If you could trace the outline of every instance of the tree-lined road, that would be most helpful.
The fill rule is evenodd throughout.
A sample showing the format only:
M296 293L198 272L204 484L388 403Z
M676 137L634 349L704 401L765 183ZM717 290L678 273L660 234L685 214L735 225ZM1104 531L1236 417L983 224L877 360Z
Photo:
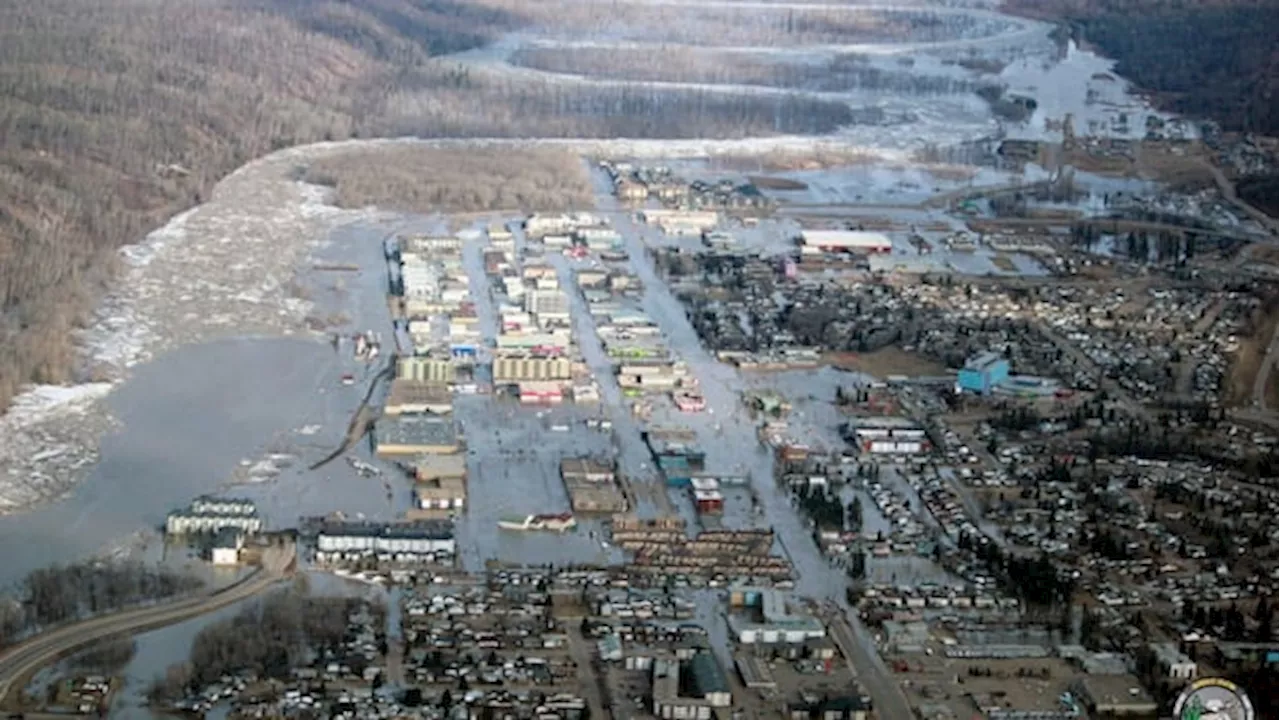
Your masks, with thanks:
M238 603L262 592L281 580L293 567L294 547L290 544L269 548L264 554L263 567L235 584L199 595L161 604L126 610L59 627L31 638L0 653L0 708L18 699L10 696L21 691L20 683L44 666L102 640L123 635L131 635L184 621Z

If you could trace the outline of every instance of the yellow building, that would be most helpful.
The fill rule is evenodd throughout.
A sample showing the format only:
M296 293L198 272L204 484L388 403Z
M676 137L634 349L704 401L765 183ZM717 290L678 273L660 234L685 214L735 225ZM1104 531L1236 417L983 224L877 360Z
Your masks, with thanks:
M572 362L566 358L499 357L493 361L493 375L495 383L515 383L527 381L569 380L572 375Z
M420 383L437 384L450 384L456 381L456 370L452 361L437 358L419 357L404 357L397 362L397 378Z

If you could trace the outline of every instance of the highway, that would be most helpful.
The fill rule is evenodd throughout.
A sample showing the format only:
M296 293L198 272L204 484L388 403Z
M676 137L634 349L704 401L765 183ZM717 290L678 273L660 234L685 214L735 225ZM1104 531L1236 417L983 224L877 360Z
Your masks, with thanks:
M17 699L9 696L21 690L23 682L42 667L101 640L122 635L131 635L184 621L238 603L262 592L281 580L292 567L292 545L270 549L264 556L264 566L236 583L204 594L151 606L129 609L54 628L0 652L0 707L11 707Z

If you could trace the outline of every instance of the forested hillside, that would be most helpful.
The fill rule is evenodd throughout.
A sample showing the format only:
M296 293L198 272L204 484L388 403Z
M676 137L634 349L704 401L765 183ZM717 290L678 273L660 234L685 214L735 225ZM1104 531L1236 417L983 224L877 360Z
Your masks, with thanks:
M457 0L362 0L355 2L292 0L45 0L0 0L0 412L25 382L55 383L78 379L73 330L86 324L122 244L136 241L174 213L200 201L218 179L250 159L289 145L329 139L412 134L426 137L515 136L674 137L826 132L852 119L847 105L783 95L766 96L678 90L541 86L465 71L438 55L472 48L497 33L525 26L516 10L474 5Z
M1006 0L1006 9L1019 14L1068 22L1077 36L1117 61L1117 71L1151 93L1165 109L1218 121L1224 129L1253 132L1275 137L1277 133L1277 56L1276 29L1280 13L1274 0Z

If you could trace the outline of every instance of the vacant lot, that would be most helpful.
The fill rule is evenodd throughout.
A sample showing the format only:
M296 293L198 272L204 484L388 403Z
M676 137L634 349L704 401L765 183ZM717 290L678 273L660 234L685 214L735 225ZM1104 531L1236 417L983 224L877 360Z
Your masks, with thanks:
M834 367L844 370L865 373L881 379L891 375L922 376L939 376L947 374L947 368L942 364L917 353L905 351L895 345L867 353L829 353L825 358L826 362Z
M336 188L336 203L345 208L376 206L383 209L425 213L436 212L446 213L503 210L540 211L584 209L592 206L592 188L584 162L571 151L552 149L515 150L509 147L479 148L392 147L350 152L317 161L308 168L306 180Z

